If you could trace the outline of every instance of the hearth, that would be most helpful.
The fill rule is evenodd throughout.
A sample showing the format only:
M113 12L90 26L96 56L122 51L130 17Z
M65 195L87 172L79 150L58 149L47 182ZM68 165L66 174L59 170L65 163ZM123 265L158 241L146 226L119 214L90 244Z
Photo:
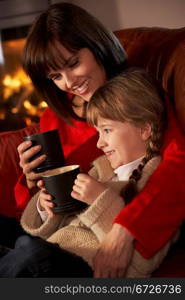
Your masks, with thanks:
M45 101L38 96L30 80L22 69L22 52L30 26L35 18L41 11L46 9L49 5L49 1L44 0L35 1L37 0L27 1L13 0L15 7L10 9L9 0L0 1L0 131L16 130L35 123L38 123L40 117L47 105Z

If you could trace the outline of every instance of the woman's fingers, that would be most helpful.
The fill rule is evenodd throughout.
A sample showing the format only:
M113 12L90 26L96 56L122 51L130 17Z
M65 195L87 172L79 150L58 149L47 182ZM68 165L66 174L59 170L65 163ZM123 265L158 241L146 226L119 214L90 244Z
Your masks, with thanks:
M40 156L36 159L31 162L30 161L31 157L32 157L36 154L41 150L41 146L39 145L31 147L32 144L31 141L25 141L19 145L17 149L19 154L20 160L20 166L27 172L38 166L40 163L46 159L46 155L42 155Z
M31 141L25 141L20 144L19 145L17 148L19 155L23 154L26 150L27 149L30 147L31 147L32 143Z
M17 148L19 155L19 156L23 163L29 159L35 154L39 151L40 151L41 147L40 145L35 146L31 147L32 145L31 141L26 141L22 143L17 147L19 148Z
M112 228L103 241L100 245L100 247L94 259L94 270L95 268L94 276L95 278L104 277L124 277L132 256L133 254L133 242L134 238L131 234L127 229L118 224L114 224Z
M19 154L20 160L20 165L23 170L24 175L25 174L28 187L29 188L31 189L36 187L36 181L40 179L41 178L41 174L37 173L36 174L33 170L37 167L46 159L46 155L41 155L37 158L32 161L30 161L31 157L32 157L41 150L41 146L39 145L31 147L32 143L31 141L25 141L19 145L17 149Z
M27 149L23 152L19 152L20 161L21 167L24 166L25 163L29 162L29 161L34 155L40 151L41 147L41 146L38 145Z
M23 165L22 163L22 166L24 174L26 174L30 172L37 167L46 159L46 155L44 154L42 155L30 162L27 162L26 158Z

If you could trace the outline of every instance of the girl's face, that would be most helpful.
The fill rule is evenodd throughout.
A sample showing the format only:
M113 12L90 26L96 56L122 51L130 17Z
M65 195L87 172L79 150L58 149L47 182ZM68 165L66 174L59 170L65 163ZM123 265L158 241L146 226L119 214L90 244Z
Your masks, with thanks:
M106 80L106 74L104 68L98 64L94 56L90 50L86 48L83 48L76 53L75 54L70 52L65 48L61 45L61 52L66 62L63 68L57 71L51 71L48 76L56 84L58 88L66 92L79 96L85 100L85 101L89 101L96 89L105 84Z
M125 122L114 121L109 119L99 118L98 121L98 125L96 128L99 133L99 139L97 143L97 147L103 150L113 169L115 169L122 165L124 165L141 157L145 155L146 151L146 141L149 137L151 133L151 128L149 124L147 124L141 128L137 127L130 123L125 121Z

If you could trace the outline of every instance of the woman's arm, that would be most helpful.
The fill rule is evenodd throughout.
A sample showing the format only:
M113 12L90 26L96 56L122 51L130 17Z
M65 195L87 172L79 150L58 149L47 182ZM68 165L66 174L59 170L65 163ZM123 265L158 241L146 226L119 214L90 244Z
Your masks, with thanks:
M110 232L106 236L104 240L103 240L94 260L94 270L95 268L94 277L97 278L105 278L109 277L115 278L124 277L125 273L130 262L132 257L134 248L133 243L134 237L130 234L128 230L122 226L118 224L114 224ZM103 264L104 268L101 268Z
M122 210L115 220L115 223L118 223L127 228L136 238L135 247L144 257L150 257L158 251L171 237L177 230L185 218L185 203L184 199L185 195L185 184L184 186L185 177L184 173L185 167L185 136L182 132L174 116L173 111L168 102L168 127L166 131L163 149L163 158L162 162L152 176L143 190L138 195L131 204L127 206L123 212ZM131 214L134 218L130 218Z

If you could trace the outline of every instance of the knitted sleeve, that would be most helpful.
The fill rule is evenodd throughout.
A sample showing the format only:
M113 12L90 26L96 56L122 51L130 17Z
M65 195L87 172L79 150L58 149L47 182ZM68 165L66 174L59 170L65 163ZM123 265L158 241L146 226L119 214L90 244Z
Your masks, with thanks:
M48 217L44 223L42 221L36 206L38 199L38 197L39 193L37 193L29 202L25 210L24 211L20 221L22 226L26 232L27 232L32 235L42 237L40 238L46 239L52 234L60 227L65 226L68 215L56 215L53 217Z
M108 187L94 202L85 212L79 215L78 216L78 217L83 224L92 230L97 237L99 241L102 241L105 236L105 234L109 232L111 228L113 220L120 210L124 207L124 203L123 199L119 196L119 191L122 187L124 183L125 182L112 182L112 187Z

